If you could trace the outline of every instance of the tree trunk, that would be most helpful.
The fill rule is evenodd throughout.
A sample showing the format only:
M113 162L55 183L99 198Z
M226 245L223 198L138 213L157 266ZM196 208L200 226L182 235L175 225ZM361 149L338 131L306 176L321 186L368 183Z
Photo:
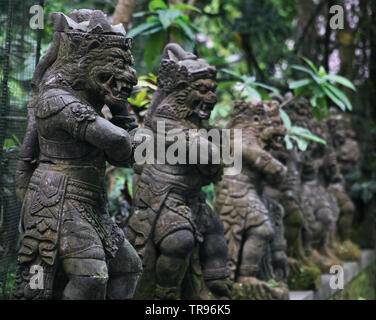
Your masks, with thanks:
M114 13L113 24L117 24L122 23L126 30L128 26L131 21L133 13L135 9L136 1L134 0L118 0L118 2Z

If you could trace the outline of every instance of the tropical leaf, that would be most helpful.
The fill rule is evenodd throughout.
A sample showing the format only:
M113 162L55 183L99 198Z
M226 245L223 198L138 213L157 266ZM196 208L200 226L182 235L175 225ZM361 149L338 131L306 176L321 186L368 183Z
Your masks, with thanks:
M175 5L171 6L172 9L185 10L190 10L195 11L199 13L203 12L198 8L197 7L185 4L177 4L179 5Z
M319 73L317 69L311 60L305 57L301 57L311 68L315 73L316 74L318 74Z
M328 89L332 91L346 106L349 111L352 111L352 105L350 101L347 97L341 90L334 86L328 83L326 85Z
M149 11L153 12L157 9L168 9L168 7L164 1L160 0L154 0L149 3Z
M146 31L156 27L161 24L159 23L161 22L153 20L155 21L147 22L143 23L132 29L128 32L128 36L130 37L134 37Z
M158 13L159 19L162 25L165 30L173 23L175 19L182 15L182 13L180 10L170 9L168 10L158 10Z
M298 126L292 126L290 130L289 129L289 134L300 136L308 140L323 144L326 144L326 141L323 139L314 135L306 128L305 128Z
M287 113L281 108L280 109L280 116L283 123L285 127L288 131L291 129L291 120Z
M289 135L287 133L284 137L284 139L287 151L288 150L292 150L293 148L293 144Z
M299 149L304 152L305 151L306 151L308 146L308 142L303 139L300 138L296 136L292 135L291 138L296 141Z
M346 110L346 106L342 100L335 95L331 90L324 86L322 88L325 93L342 111L344 111Z
M279 90L276 88L259 82L254 82L254 84L255 86L263 88L268 90L274 93L279 94Z
M242 82L244 82L244 80L240 74L231 70L227 69L221 69L220 71L224 73L226 73L241 81Z
M159 56L163 48L164 42L166 35L164 30L157 32L151 35L150 35L146 42L145 46L144 57L145 63L148 70L151 70L154 63Z
M194 40L195 38L194 34L192 30L187 23L179 19L178 19L175 21L177 25L181 28L186 37L191 40Z
M327 75L323 77L326 80L332 81L340 84L353 90L353 91L357 91L356 87L355 87L351 81L341 76L337 75Z
M290 83L289 86L290 89L294 89L302 87L307 85L313 82L312 81L312 80L307 78L305 79L304 79L296 81Z

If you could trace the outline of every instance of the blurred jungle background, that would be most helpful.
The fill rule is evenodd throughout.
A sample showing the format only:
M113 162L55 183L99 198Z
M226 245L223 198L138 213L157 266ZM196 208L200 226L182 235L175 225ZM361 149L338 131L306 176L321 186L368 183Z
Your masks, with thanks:
M134 41L133 50L139 82L129 101L131 110L141 124L155 88L160 55L165 44L174 41L216 66L218 73L218 103L212 113L211 122L221 126L225 125L229 115L231 101L240 97L247 99L268 99L271 92L284 94L290 90L309 99L318 121L327 115L328 108L334 105L350 116L363 154L358 168L346 177L352 184L351 195L357 205L358 213L354 226L354 237L362 247L373 247L375 242L376 144L376 26L376 1L370 0L167 0L53 0L0 0L0 78L1 84L0 117L0 231L0 298L7 298L14 274L16 256L19 213L20 209L15 197L13 176L19 146L22 141L26 123L26 111L30 90L30 82L36 63L45 52L52 38L51 12L59 11L68 14L71 10L80 8L97 9L104 11L113 23L122 23ZM132 170L109 167L107 171L109 208L114 219L123 227L132 201ZM29 10L34 4L44 7L43 29L32 29L29 23L33 15ZM329 9L337 5L343 8L343 28L335 16L339 12ZM303 148L316 137L296 137ZM213 186L204 188L209 200L214 196ZM339 29L335 29L331 23L333 17ZM329 86L329 94L323 89L323 83Z

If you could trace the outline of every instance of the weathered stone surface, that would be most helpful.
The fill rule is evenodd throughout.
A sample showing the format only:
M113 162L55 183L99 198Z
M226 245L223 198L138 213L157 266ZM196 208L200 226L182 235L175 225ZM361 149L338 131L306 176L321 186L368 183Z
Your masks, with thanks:
M128 166L132 155L132 140L128 131L138 126L128 114L126 100L137 81L135 72L132 68L133 60L130 50L131 39L127 37L122 26L111 26L102 11L84 10L74 10L68 17L61 13L53 13L54 27L54 39L46 54L38 64L32 82L33 90L28 109L28 127L19 156L17 175L17 195L23 203L21 222L21 246L18 257L18 268L12 295L17 299L48 299L53 298L76 299L127 299L132 297L141 269L141 263L135 251L124 238L124 234L112 221L107 211L104 181L106 160L115 165ZM32 288L30 268L35 265L39 266L44 277L42 287ZM111 109L113 117L110 122L101 116L101 110L105 104Z
M170 129L179 130L187 140L187 144L196 143L199 148L201 144L207 144L209 152L208 164L184 164L180 163L172 164L167 161L163 164L147 164L135 167L134 188L134 210L129 220L127 237L143 260L144 272L139 284L135 297L145 299L169 299L210 297L208 291L218 298L230 295L230 284L227 278L227 247L223 232L223 225L217 216L205 202L205 195L201 193L201 187L219 179L222 173L222 165L213 163L211 155L217 151L217 147L201 134L190 130L204 128L203 120L208 119L216 102L216 70L205 61L186 51L176 44L168 44L164 50L158 77L158 88L145 118L145 127L151 130L155 136L162 135L163 140ZM165 125L165 134L158 131L158 124L162 120ZM173 143L166 140L167 147ZM184 147L184 153L189 151ZM153 158L157 160L157 153Z
M275 156L284 149L283 142L284 129L279 114L279 103L275 101L264 101L256 103L241 101L237 101L233 104L227 129L242 129L242 142L233 140L230 144L242 143L242 150L243 164L241 173L233 176L223 176L222 180L216 185L216 194L214 206L223 221L229 250L229 266L231 279L235 282L233 293L234 297L242 297L246 299L285 299L286 293L282 284L274 287L266 282L272 278L281 281L285 281L288 273L288 267L283 225L283 207L262 191L265 183L278 184L283 181L287 169Z

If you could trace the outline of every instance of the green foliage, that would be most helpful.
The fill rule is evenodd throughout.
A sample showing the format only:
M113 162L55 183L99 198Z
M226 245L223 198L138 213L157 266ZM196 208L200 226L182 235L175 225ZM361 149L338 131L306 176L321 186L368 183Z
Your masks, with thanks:
M150 74L143 76L139 76L137 85L134 89L132 96L128 100L133 111L138 119L139 123L142 123L143 118L152 99L153 94L157 89L157 76L152 73L148 73Z
M344 92L331 83L340 84L355 91L356 91L355 86L347 79L341 76L328 74L324 67L320 66L318 70L312 61L304 57L301 59L303 59L310 68L296 65L293 65L292 68L300 72L307 74L310 77L291 82L289 88L294 90L295 96L300 97L304 96L310 100L316 118L320 119L324 116L328 116L328 107L327 100L329 99L343 111L352 110L352 106L350 101Z
M286 148L290 151L293 147L293 143L292 140L296 141L298 147L301 151L305 151L309 145L307 140L312 141L323 144L326 144L326 141L314 135L306 128L301 127L292 125L291 120L286 112L280 107L280 116L283 123L287 131L287 133L284 138L286 144Z
M371 180L362 182L358 182L353 185L351 189L351 196L355 198L359 198L363 201L362 202L366 204L370 202L376 194L376 180L375 179Z
M114 184L108 195L108 205L110 216L115 217L119 213L119 209L121 206L124 199L122 195L124 193L124 189L127 188L128 193L132 196L132 183L133 169L127 168L117 168L110 172L114 175ZM110 176L107 174L107 178Z
M131 37L135 37L139 35L147 36L144 54L144 59L148 70L151 70L153 66L160 54L164 46L170 39L171 35L183 45L186 50L191 51L193 50L195 43L194 31L197 31L197 29L190 20L189 15L185 14L183 10L187 10L200 12L199 8L183 4L167 6L165 2L160 0L154 0L149 3L148 11L142 11L134 14L134 18L145 17L146 21L131 29L128 34Z
M223 81L218 85L219 89L231 86L231 87L238 86L241 98L245 98L247 100L254 100L252 99L261 100L271 100L267 92L268 91L275 93L279 93L278 89L260 82L256 82L256 77L253 76L243 75L237 72L227 69L222 69L220 71L233 77L233 81Z
M213 208L213 205L212 205L214 198L215 194L214 185L213 183L209 184L211 185L203 186L201 190L205 195L206 201L208 205L212 208Z

